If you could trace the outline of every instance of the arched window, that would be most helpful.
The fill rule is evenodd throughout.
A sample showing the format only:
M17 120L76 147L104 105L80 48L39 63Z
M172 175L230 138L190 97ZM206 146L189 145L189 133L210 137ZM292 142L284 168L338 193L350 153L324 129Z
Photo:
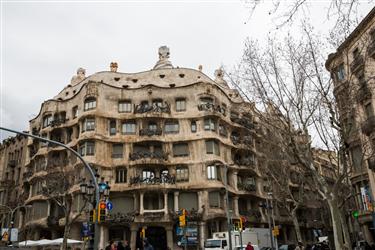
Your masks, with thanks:
M94 97L90 97L86 99L85 98L84 105L84 111L91 110L96 108L96 98Z

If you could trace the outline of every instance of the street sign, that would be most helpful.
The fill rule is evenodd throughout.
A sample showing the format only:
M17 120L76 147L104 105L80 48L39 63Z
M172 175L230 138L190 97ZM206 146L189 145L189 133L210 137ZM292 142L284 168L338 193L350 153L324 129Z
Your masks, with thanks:
M3 228L1 231L1 240L4 241L8 242L9 238L8 228Z
M111 211L113 208L113 204L109 201L108 200L106 205L108 210Z
M18 240L18 228L12 228L11 230L11 234L10 241L15 242L19 241Z

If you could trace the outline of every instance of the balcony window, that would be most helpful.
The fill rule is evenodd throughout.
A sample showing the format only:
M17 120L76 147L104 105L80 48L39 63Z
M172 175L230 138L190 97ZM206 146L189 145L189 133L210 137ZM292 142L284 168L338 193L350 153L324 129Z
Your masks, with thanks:
M109 123L109 135L116 135L117 131L116 130L116 120L110 120Z
M116 170L116 183L126 183L127 181L127 170L123 168L121 168Z
M187 143L175 143L177 144L173 144L173 156L176 157L182 157L189 156L189 148Z
M95 142L87 141L88 142L85 142L81 145L80 145L79 149L79 153L83 156L88 155L94 155L95 153Z
M96 108L96 98L92 97L87 98L84 102L84 110L86 111L91 110Z
M156 131L157 129L157 124L154 122L149 122L148 125L148 129L151 131Z
M123 144L113 144L112 147L112 158L122 158L123 156Z
M178 121L167 121L165 124L165 133L178 133L179 131L179 125Z
M188 167L183 167L181 166L176 168L176 181L181 182L190 180L189 179L189 171Z
M161 183L167 183L168 181L169 174L169 170L168 169L164 169L160 171L160 177Z
M219 134L222 136L226 137L228 134L226 126L222 124L219 124Z
M221 196L220 197L220 192L216 191L212 191L214 192L209 192L209 206L212 208L218 208L222 207Z
M72 109L72 117L74 118L78 117L79 112L78 111L78 106L74 106Z
M125 134L135 134L136 132L136 123L134 121L130 121L128 122L124 122L122 125L122 133Z
M50 126L53 120L53 119L52 115L46 115L45 117L44 115L43 122L43 128Z
M337 78L339 81L343 81L345 78L345 68L343 62L342 65L341 63L337 69L336 74Z
M184 99L177 99L176 102L176 111L179 112L186 111L186 100Z
M163 102L162 99L154 99L152 102L153 107L162 107L163 106Z
M210 165L208 166L207 167L207 179L210 180L216 180L220 179L218 177L218 167L214 165Z
M155 177L155 173L153 171L149 170L143 170L142 173L142 180L147 183L147 182L151 180Z
M191 132L193 132L193 133L197 132L197 126L196 121L191 121Z
M209 154L214 154L219 156L220 155L220 151L219 144L216 140L207 140L206 143L206 153Z
M125 101L119 101L118 106L118 111L120 112L124 112L128 113L132 112L132 105L131 101L127 100Z
M84 121L82 132L87 131L94 131L95 129L95 118L86 118Z
M200 98L200 104L213 104L213 99L209 97L202 97L204 98Z
M204 120L204 130L207 130L216 131L216 121L212 118L207 118L205 119Z

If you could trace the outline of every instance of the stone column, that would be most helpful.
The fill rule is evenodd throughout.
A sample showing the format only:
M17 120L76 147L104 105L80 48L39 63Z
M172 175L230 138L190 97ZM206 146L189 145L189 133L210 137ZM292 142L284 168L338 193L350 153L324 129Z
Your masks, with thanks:
M177 192L174 192L174 211L178 211L179 209L179 192L175 191Z
M133 195L134 203L134 210L139 212L140 211L139 207L138 196L135 192Z
M173 239L173 226L169 225L165 227L166 232L167 236L167 246L171 249L173 249L174 244Z
M238 196L234 196L232 200L233 200L233 210L234 210L233 212L235 217L239 217L239 212L238 201L239 197Z
M285 243L288 243L287 228L286 226L283 226L282 230L284 237Z
M238 191L238 184L237 186L238 180L238 171L234 170L236 171L233 171L233 188Z
M140 206L139 211L140 215L143 215L144 213L144 193L142 192L141 191L139 196L140 198Z
M164 211L165 215L168 215L168 192L164 192Z
M200 222L199 223L199 245L201 249L204 249L204 244L205 238L206 222L202 221Z
M32 197L32 193L33 185L32 183L30 186L28 199Z
M51 202L49 199L47 202L47 216L51 216Z
M132 224L130 228L131 232L130 245L131 250L135 250L136 248L136 242L138 227L134 224Z

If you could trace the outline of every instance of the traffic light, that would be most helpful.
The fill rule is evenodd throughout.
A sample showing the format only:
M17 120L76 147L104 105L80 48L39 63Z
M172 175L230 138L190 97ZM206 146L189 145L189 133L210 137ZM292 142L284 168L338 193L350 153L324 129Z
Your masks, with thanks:
M353 217L356 219L358 219L359 215L359 211L357 210L356 210L352 212Z
M142 227L141 231L140 232L140 236L141 238L145 238L146 237L145 232L145 227Z
M98 216L98 222L101 223L99 222L104 222L106 218L106 202L101 202L99 203Z
M90 212L89 221L93 223L95 222L96 218L96 212L95 214L96 210L94 209L93 208Z
M186 210L184 209L182 209L181 214L179 216L179 223L180 227L185 227L186 225Z
M279 227L277 226L276 225L272 231L274 236L278 236L279 234Z

